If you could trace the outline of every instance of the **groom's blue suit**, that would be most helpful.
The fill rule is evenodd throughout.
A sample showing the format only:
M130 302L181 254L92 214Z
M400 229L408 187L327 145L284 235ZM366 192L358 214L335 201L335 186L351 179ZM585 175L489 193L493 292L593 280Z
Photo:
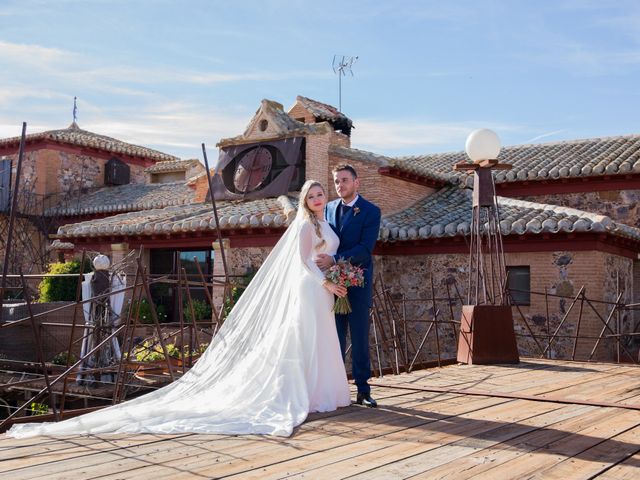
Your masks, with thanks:
M355 204L342 217L341 198L326 204L325 217L339 238L340 242L335 259L343 258L364 269L365 284L363 288L353 287L348 289L348 297L352 307L352 313L345 315L336 315L336 324L343 358L345 354L347 329L350 330L352 349L352 376L357 386L359 393L370 394L370 387L367 382L371 374L369 352L369 311L372 301L373 269L372 252L378 237L380 225L381 213L378 207L359 196Z

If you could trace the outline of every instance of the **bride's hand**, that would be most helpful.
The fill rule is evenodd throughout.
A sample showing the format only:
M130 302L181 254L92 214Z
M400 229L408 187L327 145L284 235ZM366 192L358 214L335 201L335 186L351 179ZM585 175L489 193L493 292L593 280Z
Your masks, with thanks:
M325 288L330 292L335 295L341 298L346 296L347 294L347 288L343 286L334 284L335 283L329 282L328 281L324 283Z

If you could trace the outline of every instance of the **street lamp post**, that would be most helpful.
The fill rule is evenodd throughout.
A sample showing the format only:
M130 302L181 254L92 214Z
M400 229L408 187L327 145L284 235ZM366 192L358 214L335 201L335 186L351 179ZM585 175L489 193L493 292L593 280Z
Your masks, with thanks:
M518 363L519 359L513 324L512 312L506 293L507 285L506 268L500 224L499 211L493 178L492 170L509 170L511 165L500 163L497 159L501 147L499 138L492 130L483 129L472 132L467 139L465 149L472 162L458 162L453 169L474 174L472 205L471 238L468 268L467 305L463 305L457 357L458 362L471 364Z

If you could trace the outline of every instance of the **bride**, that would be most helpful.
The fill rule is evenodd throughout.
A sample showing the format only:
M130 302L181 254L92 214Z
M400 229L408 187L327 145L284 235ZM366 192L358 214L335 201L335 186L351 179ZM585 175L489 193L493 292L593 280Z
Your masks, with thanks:
M327 281L313 260L320 253L335 254L339 241L322 213L327 202L326 191L319 182L309 180L302 186L297 216L267 258L204 354L191 370L170 385L129 401L57 423L15 424L7 434L17 438L41 435L128 433L173 434L177 433L262 434L289 436L295 427L305 420L309 412L331 411L350 404L350 393L332 311L334 295L346 296L346 288Z

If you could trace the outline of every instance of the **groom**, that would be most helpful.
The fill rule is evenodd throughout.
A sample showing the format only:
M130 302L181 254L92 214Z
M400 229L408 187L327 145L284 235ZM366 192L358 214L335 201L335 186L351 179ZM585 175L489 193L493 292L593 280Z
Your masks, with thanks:
M371 396L368 381L371 374L369 352L369 311L372 301L373 267L372 252L378 237L381 215L380 209L360 196L358 192L360 184L356 171L351 165L343 164L334 168L332 172L336 191L340 198L328 203L325 209L325 217L339 238L340 242L336 255L332 256L321 254L316 261L321 270L326 270L339 259L343 258L364 269L364 287L352 287L348 289L348 297L353 311L348 314L336 314L336 325L343 357L345 357L347 328L349 329L352 347L352 375L358 390L356 403L370 407L377 407L377 403Z

